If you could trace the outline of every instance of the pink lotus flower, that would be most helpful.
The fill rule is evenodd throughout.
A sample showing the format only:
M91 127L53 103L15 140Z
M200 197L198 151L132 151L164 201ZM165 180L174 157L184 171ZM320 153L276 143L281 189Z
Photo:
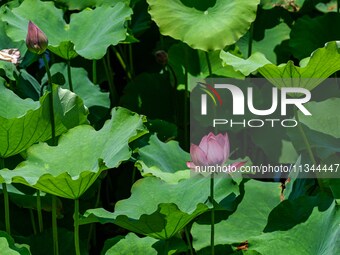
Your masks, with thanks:
M192 161L191 162L187 162L187 166L192 169L195 169L196 166L202 167L203 166L213 166L220 165L218 166L224 165L229 158L230 154L230 148L229 139L227 133L224 135L221 134L215 135L211 132L209 134L203 137L199 145L191 144L190 153ZM237 168L244 164L244 162L236 162L231 165Z

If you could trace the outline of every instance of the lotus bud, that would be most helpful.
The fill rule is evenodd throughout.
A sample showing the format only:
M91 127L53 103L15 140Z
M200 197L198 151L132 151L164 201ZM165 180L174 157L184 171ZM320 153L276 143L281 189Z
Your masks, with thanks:
M157 63L163 66L167 65L168 61L168 54L163 50L159 50L155 52L155 56L156 60Z
M26 39L26 44L29 50L34 53L38 54L42 54L47 49L48 43L48 39L44 32L32 22L30 21L29 20L28 27L28 31Z

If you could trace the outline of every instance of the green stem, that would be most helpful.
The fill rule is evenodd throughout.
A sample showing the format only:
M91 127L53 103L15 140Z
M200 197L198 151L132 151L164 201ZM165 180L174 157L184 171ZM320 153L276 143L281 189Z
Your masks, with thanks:
M214 226L215 222L215 215L214 198L214 175L215 174L211 173L210 188L210 200L212 204L211 215L211 255L213 255L215 254L214 239L215 230Z
M248 48L248 59L251 56L252 52L253 39L254 23L252 23L250 27L249 33ZM243 134L243 157L247 156L247 149L248 145L247 134L247 129L244 129Z
M111 68L109 64L110 62L109 52L106 54L106 58L103 58L104 67L106 74L109 86L110 93L111 99L111 106L115 105L117 98L118 98L117 93L115 88L114 83L113 77L114 75Z
M5 225L6 231L10 236L11 231L10 230L10 217L9 200L9 196L7 190L7 185L6 183L2 183L2 188L4 196L4 201L5 219ZM0 170L5 168L5 164L4 159L3 157L0 157Z
M212 68L209 56L209 53L207 52L205 52L206 59L208 67L209 76L212 76Z
M317 164L317 163L314 156L312 151L311 146L305 133L301 124L300 125L298 114L296 108L294 108L294 115L297 122L298 123L297 126L302 138L306 148L311 162L312 162L313 166L316 166ZM324 182L326 181L320 177L319 179L317 175L317 181L320 188L320 189L324 191L326 189L327 189L328 184Z
M187 51L185 51L185 80L184 103L184 142L185 148L189 148L189 142L188 121L189 115L188 98L188 94L189 96L188 89L188 67L189 63L188 62L188 58Z
M122 57L122 56L117 50L115 47L112 47L115 54L119 62L126 73L130 81L132 78L131 74L127 68L127 66L125 62Z
M91 242L91 238L93 241L93 245L96 246L96 235L95 230L96 232L96 227L95 223L91 223L93 224L90 224L90 228L88 238L88 247L90 250ZM101 190L102 182L100 182L98 186L98 189L95 203L94 208L98 208L100 204L101 194Z
M97 60L94 59L92 62L92 82L95 84L97 84Z
M134 165L132 172L132 179L131 177L132 181L132 185L133 185L136 179L136 171L137 171L135 166Z
M7 190L7 185L6 183L2 183L2 187L4 196L4 200L5 216L5 225L6 231L9 235L11 234L10 227L10 217L9 200L9 196Z
M164 242L165 242L164 245L164 255L167 255L168 253L169 246L169 242L168 239L165 239Z
M337 13L340 13L340 0L337 0Z
M42 233L43 231L43 223L42 216L41 201L41 197L40 192L41 191L37 190L37 208L38 220L39 232Z
M75 199L74 204L74 235L75 253L76 255L80 255L79 237L79 199Z
M55 129L55 119L54 112L53 95L52 78L47 58L46 58L45 54L42 54L42 59L43 59L48 78L48 85L49 83L48 89L50 93L49 94L49 106L51 125L52 142L52 146L56 146L57 144ZM57 198L53 194L52 199L52 225L53 239L53 243L54 255L58 255L59 253L58 240L57 217Z
M54 255L58 255L59 254L58 239L57 219L57 197L54 195L52 195L52 225L53 239L53 243Z
M129 63L130 71L132 78L134 75L134 70L133 61L133 57L132 44L130 44L128 45L129 49L128 47L129 51Z
M72 80L71 69L71 64L70 62L72 61L68 60L67 61L67 68L68 80L70 91L74 92L72 91L74 91L73 88Z
M253 36L254 27L254 23L252 23L250 27L249 33L248 48L248 59L251 56L252 52Z
M167 64L167 66L169 69L172 76L174 80L174 88L176 89L178 85L178 82L176 74L174 70L170 64Z
M194 254L190 238L189 232L186 226L184 229L185 230L185 234L189 248L190 252L190 255L193 255Z
M38 234L37 233L36 225L33 211L32 209L29 209L31 222L34 235Z
M307 150L307 152L311 161L314 166L316 166L316 161L311 148L310 144L306 135L301 124L300 124L298 115L297 110L298 109L294 108L294 115L297 122L298 123L297 126L302 138L304 143Z
M52 142L52 146L55 146L56 144L55 124L54 110L53 101L53 93L52 82L51 73L49 67L48 61L45 55L46 54L42 54L42 58L44 62L44 63L48 78L48 85L49 83L48 89L50 93L49 96L49 108L50 114L51 128Z

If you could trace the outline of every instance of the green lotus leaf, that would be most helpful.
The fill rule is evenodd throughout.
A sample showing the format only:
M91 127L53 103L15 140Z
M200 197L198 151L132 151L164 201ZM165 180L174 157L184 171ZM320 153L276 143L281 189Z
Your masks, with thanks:
M24 245L16 244L11 236L9 236L6 232L2 231L0 231L0 246L1 254L12 255L19 255L17 254L24 255L31 255L31 253L28 245Z
M105 55L107 48L111 45L115 45L126 38L126 34L125 21L129 18L132 12L130 8L122 2L118 2L114 7L106 6L100 6L94 9L85 9L80 12L71 15L69 24L67 24L63 18L63 14L62 10L55 7L53 2L44 2L37 0L26 0L19 7L12 10L8 9L3 18L4 21L8 22L7 35L14 41L22 41L26 39L28 19L32 21L47 35L51 49L55 53L63 57L71 58L75 55L73 51L86 58L91 59L100 59Z
M36 189L31 189L28 187L24 186L25 188L30 190L30 192L26 192L26 193L20 190L15 186L11 184L7 185L6 184L9 197L11 202L15 203L18 206L24 208L37 209L37 194ZM43 192L40 192L41 202L41 208L46 211L51 211L52 197ZM58 200L57 198L57 212L60 213L62 209L62 203L59 198Z
M83 10L81 13L72 15L70 25L70 38L75 45L75 49L78 54L89 59L101 59L105 54L108 46L117 44L126 38L126 34L125 21L130 18L132 11L128 6L120 2L113 7L104 6L91 10Z
M240 57L234 55L229 52L221 51L220 54L220 58L224 61L224 65L227 67L232 66L235 70L240 72L246 76L254 72L267 65L273 65L262 53L258 52L253 53L248 59L244 59Z
M327 42L337 40L340 38L340 33L339 29L337 29L340 25L340 15L336 13L331 13L312 18L307 15L297 20L292 29L291 34L291 38L289 42L289 46L291 47L291 52L296 58L301 59L307 57L314 51L318 48L323 47Z
M145 237L141 238L136 235L133 233L129 233L124 237L113 238L116 240L111 239L107 241L114 241L114 245L105 252L105 255L129 254L136 254L153 255L157 255L158 253L156 249L154 248L154 244L159 241L158 240L150 237Z
M337 0L331 0L327 3L319 3L315 6L317 10L318 10L324 13L333 12L337 12L338 5L337 4Z
M63 41L65 42L59 42L61 43L57 46L50 46L48 47L50 51L63 58L69 60L78 56L77 51L76 53L74 45L72 42L68 41Z
M16 91L15 91L17 95L23 98L30 98L36 101L39 100L41 90L41 86L39 82L30 74L24 69L20 69L20 76L18 77L16 87Z
M333 199L324 193L320 193L316 196L303 196L290 200L285 200L280 203L279 194L278 183L266 183L255 181L249 181L245 186L245 194L235 213L215 225L215 244L231 245L235 247L246 241L248 242L248 250L259 252L261 254L270 254L273 250L278 254L338 254L330 252L339 250L339 224L340 220L339 213ZM209 246L209 240L205 237L210 234L210 225L194 223L192 230L195 250L199 250Z
M164 143L159 140L156 135L151 135L148 145L143 147L138 150L138 154L140 155L139 159L135 164L141 172L143 176L153 175L169 183L175 183L182 179L186 179L190 177L190 170L187 170L186 162L190 160L190 155L179 147L178 142L171 141Z
M306 108L313 116L307 116L298 111L299 120L311 129L323 133L330 135L336 138L340 138L340 131L339 129L340 117L338 114L334 114L334 109L338 109L340 106L340 98L331 98L324 101L318 102L311 102L304 104ZM336 83L332 84L336 86Z
M205 51L222 49L227 45L234 44L241 36L245 34L254 20L256 15L257 6L260 0L240 0L230 1L216 0L215 5L203 10L199 10L195 8L184 5L182 1L178 0L169 1L165 0L147 0L149 7L149 12L152 18L158 25L162 34L167 35L184 42L193 48L200 49Z
M300 66L295 66L291 60L287 63L276 66L266 59L264 55L258 52L254 53L246 60L233 55L228 52L221 51L220 57L222 58L226 65L230 65L234 67L234 69L241 72L245 75L248 75L253 72L258 71L275 86L279 88L284 87L299 87L311 90L318 86L322 82L335 72L340 70L340 42L330 42L326 44L324 48L321 48L312 53L311 57L300 62Z
M338 179L333 178L335 179L330 179L329 181L329 185L333 195L333 197L339 201L340 197L340 181L339 177Z
M279 231L264 233L261 235L254 237L248 239L249 246L249 250L258 252L261 254L269 254L273 251L279 255L291 254L314 255L339 254L340 250L340 217L338 205L334 202L325 210L317 207L313 209L312 213L306 221L284 231ZM295 206L296 212L287 206L286 205L286 210L281 213L279 218L276 219L278 223L288 221L287 220L293 220L297 217L294 214L305 204L301 204L301 206L297 205Z
M249 239L249 237L260 235L267 224L268 216L272 209L280 203L280 194L279 183L268 183L251 180L245 184L245 194L241 202L238 206L236 212L229 216L228 220L223 220L215 224L215 245L226 244L241 243ZM206 237L210 235L210 225L204 224L194 223L191 232L194 241L193 245L196 251L201 249L210 245L210 239Z
M90 8L98 6L107 5L113 6L120 2L122 2L128 5L129 5L130 1L131 0L81 0L83 1L75 0L55 0L55 2L63 4L67 6L69 10L80 10L90 7Z
M15 65L12 63L0 60L0 70L3 70L5 73L5 74L9 79L14 81L16 76L20 75ZM1 71L0 72L1 75Z
M55 120L56 128L56 135L59 135L76 126L81 124L88 123L87 119L88 109L84 105L82 99L74 93L68 90L59 87L54 84L54 100L53 98ZM47 112L47 107L43 109L44 119L50 118L49 112Z
M302 124L304 132L309 141L311 147L316 154L319 158L324 159L335 153L339 152L340 139L336 139L332 136L327 134L315 131ZM287 134L290 140L293 144L296 151L306 151L307 149L301 134L298 129L288 129Z
M264 54L269 61L273 63L277 63L276 47L280 45L284 41L289 39L289 35L291 30L286 23L281 23L276 26L272 28L265 30L265 34L263 39L259 41L253 40L252 43L252 52L260 52ZM238 41L237 44L244 57L248 55L249 33L248 33Z
M34 101L30 99L21 99L10 90L0 84L0 157L8 157L17 154L28 148L33 144L39 141L45 141L51 138L51 129L49 113L49 97L47 92L39 101ZM54 86L53 90L55 114L56 135L59 135L73 127L86 122L87 111L83 104L81 99L73 93L67 90L61 89Z
M106 108L110 107L109 93L103 92L100 91L100 88L91 82L85 69L81 68L71 67L72 83L74 92L78 95L84 100L84 104L89 108L93 106L101 106ZM65 78L66 82L63 87L69 88L69 83L67 77L68 77L67 70L67 65L63 63L59 63L52 65L51 70L52 75L59 72L63 74ZM48 80L47 79L46 75L43 80L44 81Z
M77 199L89 188L103 170L116 167L123 161L129 159L131 152L127 143L145 133L143 126L143 118L123 108L117 108L112 111L112 117L110 121L106 122L101 130L95 131L91 126L85 125L78 126L72 129L68 132L60 137L58 146L50 146L45 143L34 145L29 148L27 160L17 166L13 171L5 170L0 171L0 176L8 183L21 183L38 189L47 193L66 198Z
M125 254L146 254L144 255L153 254L160 254L164 253L165 245L168 249L166 254L170 255L177 254L187 251L187 246L185 242L181 239L177 237L165 241L163 240L159 240L149 237L139 237L135 234L130 232L125 236L117 236L113 238L109 239L105 241L104 247L101 253L102 255Z
M162 141L167 141L172 139L178 135L178 127L173 123L168 122L161 119L153 119L155 120L148 119L148 122L146 123L147 127L151 134L152 133L156 133L158 138Z
M111 213L101 208L88 210L85 214L85 219L82 219L82 223L97 222L106 223L110 222L132 231L159 239L167 239L173 236L199 215L210 209L212 204L207 201L210 193L210 178L191 178L183 180L175 184L169 184L155 177L147 177L137 181L133 186L131 197L117 202L114 213ZM239 193L238 186L231 178L215 178L215 201L218 203L230 195L234 198Z

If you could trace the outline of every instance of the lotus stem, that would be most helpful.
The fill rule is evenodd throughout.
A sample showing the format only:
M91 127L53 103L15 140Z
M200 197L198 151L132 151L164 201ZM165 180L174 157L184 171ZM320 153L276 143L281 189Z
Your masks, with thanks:
M122 56L117 50L115 47L112 47L115 54L119 62L126 73L128 77L129 80L132 80L132 78L131 74L128 69L126 64L122 57Z
M185 51L185 81L184 100L184 119L183 123L184 127L184 140L185 148L188 148L189 146L189 136L188 127L189 109L187 100L188 98L188 76L188 64L189 66L188 60L187 51Z
M51 128L52 142L52 146L56 146L56 142L55 123L54 111L53 100L53 93L52 82L51 73L49 67L48 61L45 55L46 54L42 54L42 58L44 62L44 63L48 78L48 85L49 83L48 89L50 93L49 96L49 108L50 114Z
M191 241L190 238L189 232L187 227L185 227L184 230L185 230L185 234L188 245L190 251L190 255L193 255L194 254Z
M214 198L214 175L215 174L211 173L210 182L210 202L212 203L211 216L211 255L215 255L214 238L215 230L214 226L215 222L215 215Z
M109 64L110 64L110 59L109 52L107 52L106 57L107 58L103 58L104 69L105 69L106 74L109 86L110 95L111 101L111 107L115 105L117 98L118 97L116 89L114 85L113 75L114 77L114 75L111 68Z
M129 65L130 71L132 78L134 75L134 70L133 61L133 57L132 44L130 44L128 45L129 53Z
M93 241L93 245L96 246L96 232L95 234L96 227L95 223L91 223L90 226L90 228L88 236L88 248L90 248L91 242L91 237ZM94 208L98 208L100 204L101 192L102 183L100 180L98 187L96 199L95 203Z
M131 182L132 186L136 180L136 170L137 172L135 165L132 170L132 175L131 180L132 184Z
M42 233L43 231L43 221L42 217L41 200L41 195L39 190L37 190L37 210L38 220L39 232Z
M76 255L80 255L82 253L80 253L79 236L79 199L75 199L74 202L74 235L75 253Z
M10 236L11 231L10 230L10 217L9 200L9 196L7 190L7 185L6 183L2 183L2 188L4 196L4 201L5 219L5 225L6 231ZM3 157L0 157L0 170L5 168L5 164L4 159Z
M72 80L71 67L70 59L68 59L67 62L67 68L68 80L70 91L74 92L72 91L74 91L73 88Z
M249 30L249 34L248 47L248 59L251 56L252 52L253 36L254 27L254 23L252 23Z
M307 152L311 161L313 165L316 165L316 161L312 151L311 146L305 133L301 124L300 125L298 114L296 108L294 108L294 115L297 122L298 123L297 126L302 138L304 143L307 150Z
M47 58L46 58L45 54L42 54L42 58L44 62L45 67L48 78L48 85L49 83L48 89L50 93L49 94L49 107L51 126L51 130L52 138L51 142L52 146L56 146L57 144L55 129L55 119L54 112L53 95L52 78ZM56 202L57 204L56 196L52 195L52 225L53 239L53 243L54 255L59 255L58 240L57 217L57 207Z
M311 146L305 133L301 124L300 125L298 114L296 108L294 108L294 115L296 120L298 124L297 125L299 131L304 143L311 162L315 167L317 164L317 163L314 156L312 151ZM318 178L317 177L317 181L319 186L321 190L323 190L325 189L325 185L322 179Z
M5 216L5 225L6 231L9 235L11 234L10 225L10 217L9 200L9 196L7 190L7 184L5 183L3 183L2 186L4 196L4 200Z
M165 239L164 242L164 255L168 255L169 244L169 240L167 239Z
M52 195L52 225L53 239L53 243L54 255L58 255L59 253L58 237L57 220L57 197L54 195Z
M205 52L206 60L208 68L209 76L212 76L212 68L209 56L209 53L207 52Z
M31 222L34 235L37 235L36 223L35 222L34 214L32 209L29 209Z
M97 60L94 59L92 62L92 82L95 84L97 84Z

